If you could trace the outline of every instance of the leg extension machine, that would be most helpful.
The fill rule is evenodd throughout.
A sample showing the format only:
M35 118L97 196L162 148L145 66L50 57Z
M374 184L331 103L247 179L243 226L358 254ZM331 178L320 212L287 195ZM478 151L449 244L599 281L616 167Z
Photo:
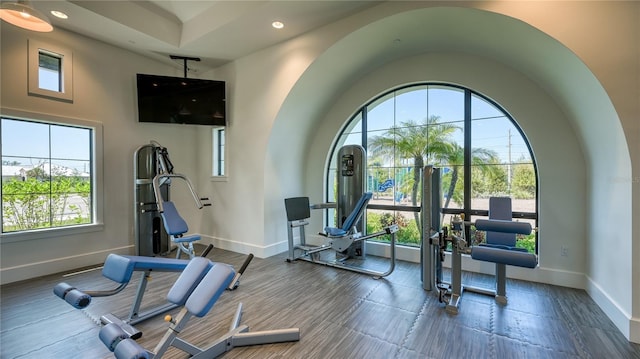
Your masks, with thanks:
M440 229L440 181L439 170L427 165L424 170L423 191L423 230L422 263L423 289L428 290L437 289L439 293L439 300L445 303L447 312L457 314L461 296L464 290L494 296L496 301L501 304L507 304L506 289L506 265L533 268L537 267L537 256L521 248L516 248L516 234L531 234L532 228L528 222L512 222L511 199L507 197L490 197L489 219L480 219L473 223L464 221L464 216L454 216L449 228ZM462 284L462 254L469 254L472 259L496 263L496 284L494 289L480 288ZM470 246L465 237L466 226L474 225L477 231L486 231L486 243ZM448 243L451 243L451 283L442 281L442 264Z

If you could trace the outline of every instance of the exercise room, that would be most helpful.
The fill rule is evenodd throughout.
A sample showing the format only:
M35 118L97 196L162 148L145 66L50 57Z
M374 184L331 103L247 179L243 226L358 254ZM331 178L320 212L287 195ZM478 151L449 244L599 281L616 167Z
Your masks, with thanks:
M0 1L0 105L2 229L0 233L0 358L463 358L640 358L640 232L635 227L640 217L640 1L129 1Z

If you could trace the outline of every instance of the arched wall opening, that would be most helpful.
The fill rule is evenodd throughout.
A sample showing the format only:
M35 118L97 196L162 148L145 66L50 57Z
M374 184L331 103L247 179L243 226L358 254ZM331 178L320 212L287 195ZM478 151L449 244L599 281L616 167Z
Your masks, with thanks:
M609 233L610 224L619 221L631 223L632 183L615 179L631 178L631 161L622 126L610 99L596 77L570 49L531 25L504 15L475 9L438 7L421 9L394 14L371 23L345 36L316 59L299 79L285 100L275 120L267 149L265 164L265 208L272 208L288 196L307 195L313 202L323 199L323 176L332 142L342 125L361 105L389 88L418 81L440 81L459 84L483 93L505 107L518 121L530 140L538 161L540 180L540 216L541 236L559 239L540 246L542 260L538 269L528 272L510 271L511 276L586 289L627 337L632 310L632 240L630 232ZM268 213L265 209L265 233L279 233L278 238L286 238L284 213ZM569 246L570 255L562 259L560 246ZM312 225L321 226L319 217L313 219ZM617 251L608 251L612 242L616 243ZM317 97L314 93L332 94Z

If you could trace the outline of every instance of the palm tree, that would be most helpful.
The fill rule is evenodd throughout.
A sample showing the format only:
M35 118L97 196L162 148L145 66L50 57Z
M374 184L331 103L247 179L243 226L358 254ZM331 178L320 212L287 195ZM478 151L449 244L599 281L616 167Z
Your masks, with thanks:
M416 207L418 195L421 173L425 163L425 159L429 162L438 162L457 149L450 137L459 127L451 123L439 124L440 116L430 116L421 125L412 120L401 122L399 126L395 126L386 131L383 135L371 137L368 142L368 149L373 156L380 156L392 160L394 165L398 165L401 159L411 159L413 163L412 205ZM416 223L420 229L419 213L414 213Z
M464 148L452 140L451 136L461 128L452 123L439 123L440 116L431 116L421 124L409 120L391 128L382 135L373 137L368 141L368 150L375 156L381 156L391 160L396 166L402 159L412 159L413 165L412 205L417 206L418 194L422 169L425 163L431 163L437 165L446 165L452 168L451 179L443 208L448 208L450 202L453 197L459 177L460 168L464 162ZM496 166L484 166L482 165L500 163L496 152L481 148L473 148L472 153L472 164L480 166L484 170L492 170ZM419 213L413 213L417 224L421 229Z
M447 153L439 154L436 164L446 165L451 168L451 180L446 195L445 204L444 202L443 208L448 208L451 200L454 196L455 189L459 178L459 171L464 161L464 148L453 142L451 151ZM494 151L482 148L472 148L471 157L471 162L473 166L478 166L483 171L492 171L496 169L496 166L486 166L489 164L499 164L499 158L496 152Z

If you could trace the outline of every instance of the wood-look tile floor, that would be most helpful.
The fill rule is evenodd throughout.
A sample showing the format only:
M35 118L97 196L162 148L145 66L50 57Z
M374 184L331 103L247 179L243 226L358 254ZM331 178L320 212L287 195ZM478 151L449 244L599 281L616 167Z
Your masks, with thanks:
M508 279L507 292L510 302L505 306L496 304L493 298L468 292L463 294L458 315L453 316L446 313L435 292L426 292L421 288L419 264L399 262L390 277L377 280L365 275L305 262L286 263L283 254L265 259L255 258L245 273L237 290L224 293L206 317L192 319L180 337L204 348L227 331L238 302L244 305L243 323L255 331L299 326L302 335L299 342L236 348L224 354L224 358L525 358L640 358L640 345L629 343L602 311L584 291ZM114 296L94 299L86 310L76 310L52 293L53 286L62 280L81 289L106 289L115 287L97 269L65 278L58 274L1 286L0 355L2 359L27 358L113 358L98 337L100 315L111 313L123 318L127 315L139 280L137 275L124 291ZM163 303L167 291L177 277L178 273L156 273L149 285L145 297L145 306ZM137 342L152 350L168 327L160 316L136 325L145 334ZM245 257L241 255L215 248L209 255L210 259L231 264L239 268ZM465 272L464 283L491 286L492 277ZM172 348L164 358L188 358L187 354Z

